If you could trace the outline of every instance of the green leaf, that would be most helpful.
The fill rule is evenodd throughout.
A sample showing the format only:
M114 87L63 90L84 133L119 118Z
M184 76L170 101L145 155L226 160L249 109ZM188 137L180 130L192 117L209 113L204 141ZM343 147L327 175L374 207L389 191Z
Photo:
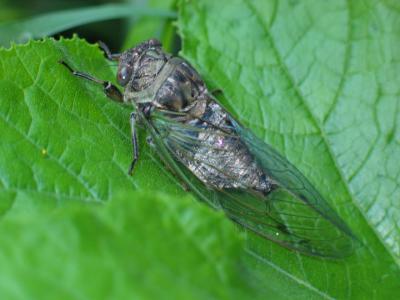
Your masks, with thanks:
M177 15L170 10L151 8L142 5L128 4L107 4L105 5L75 9L61 11L48 13L25 20L21 21L17 21L0 24L0 45L9 46L11 42L19 43L23 43L33 38L39 38L47 36L72 28L89 23L119 18L126 17L150 16L160 18L173 18Z
M83 207L74 205L63 210L59 209L48 215L33 213L28 216L15 216L3 221L0 226L0 290L3 299L199 299L230 299L234 296L243 295L247 284L241 270L240 257L243 251L241 240L233 226L222 214L218 214L201 205L193 205L192 199L184 198L178 199L155 193L125 193L118 196L105 206L98 207L94 206Z
M393 2L360 2L256 1L231 1L227 3L208 1L182 1L179 26L184 42L184 54L211 85L224 89L224 104L242 121L287 157L310 179L365 244L347 260L332 261L306 257L250 235L247 243L248 255L244 255L235 233L225 239L219 234L226 224L213 222L212 212L206 209L196 217L182 213L177 218L187 224L201 224L202 234L184 235L175 226L157 233L154 228L164 227L163 216L171 217L166 208L183 202L184 192L144 143L145 133L140 131L141 157L133 178L127 175L131 154L129 119L130 108L106 100L99 86L74 77L56 61L64 59L75 68L105 79L113 79L115 68L110 67L97 47L78 39L56 41L49 39L0 51L0 211L3 216L0 222L1 294L16 298L54 298L61 290L69 298L97 298L101 297L126 298L136 295L143 298L160 297L153 288L163 282L162 289L176 298L227 298L257 295L278 298L396 298L400 287L398 205L395 200L398 196L399 138L397 104L399 70L397 21L400 8ZM223 257L222 268L227 281L203 273L217 274L215 264L209 263L202 274L195 274L205 260L203 256L186 257L182 265L177 266L190 237L196 245L203 245L213 235L219 247L206 249L218 261ZM186 291L178 296L175 274L189 277ZM152 257L166 258L146 264L146 253L138 253L145 242ZM163 245L174 235L180 236L176 251ZM149 274L132 282L130 275L149 267ZM192 201L184 205L190 210L204 209ZM124 239L131 233L133 237L145 233L138 242ZM154 191L164 191L168 196L152 197ZM112 199L112 203L104 208L96 205ZM163 268L173 270L167 276L161 275ZM242 259L246 260L239 267L231 266ZM116 287L111 290L103 287L110 283ZM136 194L136 189L145 190L147 194ZM235 245L225 248L227 239Z
M127 174L132 155L129 115L133 109L130 105L125 107L107 100L99 86L75 77L57 61L63 59L76 69L83 70L99 78L114 79L113 68L104 58L103 54L95 44L90 46L83 40L75 39L58 41L50 39L40 42L33 42L7 50L0 50L0 135L2 139L0 146L0 192L7 200L0 207L4 212L12 207L11 213L30 210L50 210L66 202L100 203L115 196L119 190L135 190L139 187L143 189L152 190L156 187L180 196L184 194L161 164L155 161L144 141L144 133L140 135L144 146L141 150L141 158L138 164L134 178Z
M132 153L130 137L129 116L132 109L109 101L98 86L73 76L57 61L64 59L78 69L85 70L100 78L113 79L112 70L98 47L76 38L58 41L47 39L0 50L0 175L0 265L0 294L7 299L35 298L46 299L60 298L65 299L127 299L131 297L145 299L207 299L255 298L264 290L253 287L252 278L242 260L244 247L239 233L225 217L189 198L146 145L144 132L140 135L141 157L133 177L127 175ZM148 193L138 193L137 188Z
M291 288L301 286L308 296L327 298L393 298L400 287L400 225L400 207L397 200L400 195L399 173L400 167L399 103L400 53L394 50L400 47L400 31L397 25L400 15L400 6L394 1L282 1L262 1L234 0L227 5L222 1L181 1L179 27L183 40L183 54L214 87L223 88L225 98L224 104L243 122L295 164L315 185L366 245L346 261L332 262L313 259L288 252L255 237L250 241L253 252L264 263L260 275L267 283L273 277L276 290L282 290L282 298L289 298Z

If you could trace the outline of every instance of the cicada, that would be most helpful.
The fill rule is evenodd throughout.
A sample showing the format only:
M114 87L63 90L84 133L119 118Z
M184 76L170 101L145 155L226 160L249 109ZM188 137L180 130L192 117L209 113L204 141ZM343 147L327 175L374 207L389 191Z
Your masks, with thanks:
M310 255L336 258L350 255L358 241L350 229L301 172L279 153L238 122L223 106L210 91L196 70L185 59L167 54L158 40L150 39L120 54L112 54L104 43L99 43L109 60L118 62L117 82L125 89L123 93L111 82L98 79L86 73L73 70L65 61L60 61L75 75L102 85L105 93L111 100L132 104L134 108L130 118L133 149L133 159L129 169L130 175L139 157L139 148L137 134L137 125L142 124L148 133L147 140L168 169L192 192L201 200L213 207L224 211L226 216L247 230L283 246Z

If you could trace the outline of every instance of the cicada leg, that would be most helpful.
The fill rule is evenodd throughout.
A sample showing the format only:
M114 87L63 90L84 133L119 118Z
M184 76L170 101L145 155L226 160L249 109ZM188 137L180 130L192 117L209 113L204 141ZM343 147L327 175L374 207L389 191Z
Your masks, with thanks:
M116 53L118 54L113 54L105 43L101 41L99 41L97 42L100 48L104 53L107 59L111 61L115 61L118 60L121 55L122 54Z
M131 136L132 141L133 153L133 157L128 173L130 175L132 175L134 168L139 157L139 149L137 139L136 122L137 116L133 111L130 115L130 120L131 130L132 138Z
M60 59L59 63L66 67L73 75L94 82L103 86L103 89L106 96L112 100L116 101L117 102L123 102L123 96L119 89L109 81L105 81L100 79L98 79L86 73L78 71L76 71L69 66L65 61L61 60Z

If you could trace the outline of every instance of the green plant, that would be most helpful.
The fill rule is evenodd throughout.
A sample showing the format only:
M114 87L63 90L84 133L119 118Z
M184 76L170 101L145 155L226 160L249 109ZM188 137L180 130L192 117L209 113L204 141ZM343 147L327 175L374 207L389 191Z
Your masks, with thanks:
M180 1L177 25L184 45L181 54L193 64L212 87L223 88L223 102L240 120L282 153L302 171L355 231L365 245L346 260L333 261L306 257L250 235L245 240L228 220L186 196L174 179L154 158L141 135L142 157L132 179L127 174L131 153L128 118L131 109L108 101L97 86L73 77L57 61L64 58L76 68L105 79L113 80L115 68L108 65L98 47L76 37L58 41L47 39L0 50L0 210L3 215L0 225L0 291L10 298L53 298L57 295L67 298L126 298L133 296L144 298L248 298L269 296L273 298L377 298L396 299L400 286L399 171L400 139L398 106L400 69L398 52L400 7L395 1L340 2L336 1L257 1L237 0L226 2L206 1ZM171 48L169 31L165 30L162 39ZM146 39L149 33L144 30L134 38Z

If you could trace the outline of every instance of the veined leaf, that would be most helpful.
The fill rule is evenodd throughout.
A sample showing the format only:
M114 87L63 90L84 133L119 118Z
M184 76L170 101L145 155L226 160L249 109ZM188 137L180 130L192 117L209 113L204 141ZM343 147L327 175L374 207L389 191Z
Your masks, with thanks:
M113 298L168 299L231 299L236 296L253 298L259 295L259 290L254 288L243 263L243 245L239 231L220 213L216 213L187 196L160 162L155 161L144 141L145 135L141 135L141 157L133 177L127 174L132 153L130 138L129 115L132 109L109 101L104 95L100 87L72 76L58 61L64 59L78 69L87 71L101 78L113 79L112 66L108 65L99 48L76 38L58 41L48 39L0 50L0 198L1 217L0 222L0 294L6 299L38 298L91 299ZM134 192L139 189L146 193Z
M224 89L225 104L243 122L283 154L305 174L364 242L365 246L347 261L337 262L318 261L294 254L290 255L278 247L255 238L251 242L253 250L265 263L261 272L268 282L273 274L279 273L279 280L274 277L274 286L282 291L282 297L290 299L291 293L286 290L291 286L300 286L315 296L325 298L394 298L399 287L400 255L399 203L400 189L399 134L400 52L394 50L400 47L399 29L400 7L395 1L263 1L235 0L226 5L222 1L181 2L179 27L183 40L183 55L216 87Z
M400 287L398 205L397 177L399 148L397 103L399 70L398 62L398 34L394 33L400 10L395 2L351 2L325 1L317 4L311 1L233 1L229 3L206 1L182 1L179 26L184 42L183 53L213 87L223 88L225 98L224 104L244 123L283 154L305 174L366 245L349 258L338 262L306 257L250 235L248 241L248 257L237 250L224 252L228 261L237 262L239 256L246 259L244 276L253 286L245 284L236 295L253 297L254 292L274 298L395 298ZM38 243L28 253L22 252L31 241L49 240L44 229L60 223L48 215L55 210L63 212L69 202L96 204L117 198L121 189L128 195L138 188L152 193L157 189L172 195L167 202L180 201L184 193L162 166L153 160L141 136L141 158L133 178L126 175L131 157L130 134L128 121L131 108L120 106L107 100L98 86L71 76L57 61L64 58L75 68L105 79L114 79L113 68L108 65L99 49L75 38L71 40L35 42L0 52L0 202L4 265L10 257L3 280L8 288L27 281L17 264L22 261L26 271L43 268L43 274L52 274L54 263L46 264L47 254L56 252L55 243L72 242L67 230L93 230L93 225L74 220L75 212L66 211L62 219L72 221L57 235L49 229L52 243ZM74 273L62 268L72 280L53 283L67 291L76 291L66 283L90 278L100 270L95 267L107 259L113 264L114 256L121 252L114 249L109 256L96 255L96 241L105 242L101 238L104 231L100 230L91 237L86 247L74 248L74 254L59 262L66 268L77 258L92 257L94 262ZM146 220L158 227L164 210L154 212L147 208L131 213L130 205L117 205L114 209L120 216L111 215L107 220ZM36 281L33 273L27 295L43 296L48 290L43 283L50 280ZM193 237L201 243L224 225L205 226L206 234ZM211 294L217 297L232 296L214 291L214 276L199 281L212 285ZM127 245L120 241L126 234L111 239L118 248L135 247L133 242ZM140 263L127 264L130 256L124 254L116 265L140 267ZM196 269L198 260L194 258L192 263L184 261L189 273ZM95 276L89 283L110 281L112 272L98 280ZM237 286L236 274L221 288ZM138 201L150 202L149 197L132 196L132 205ZM208 297L191 286L189 290L200 298ZM125 290L125 281L123 276L114 280ZM21 297L22 292L17 287L10 294ZM208 222L210 218L202 215L193 219ZM87 208L89 216L96 215L95 208ZM138 224L135 233L147 231ZM228 275L237 269L224 268ZM156 233L154 248L160 242ZM169 267L177 268L172 258ZM157 294L143 294L147 298Z

